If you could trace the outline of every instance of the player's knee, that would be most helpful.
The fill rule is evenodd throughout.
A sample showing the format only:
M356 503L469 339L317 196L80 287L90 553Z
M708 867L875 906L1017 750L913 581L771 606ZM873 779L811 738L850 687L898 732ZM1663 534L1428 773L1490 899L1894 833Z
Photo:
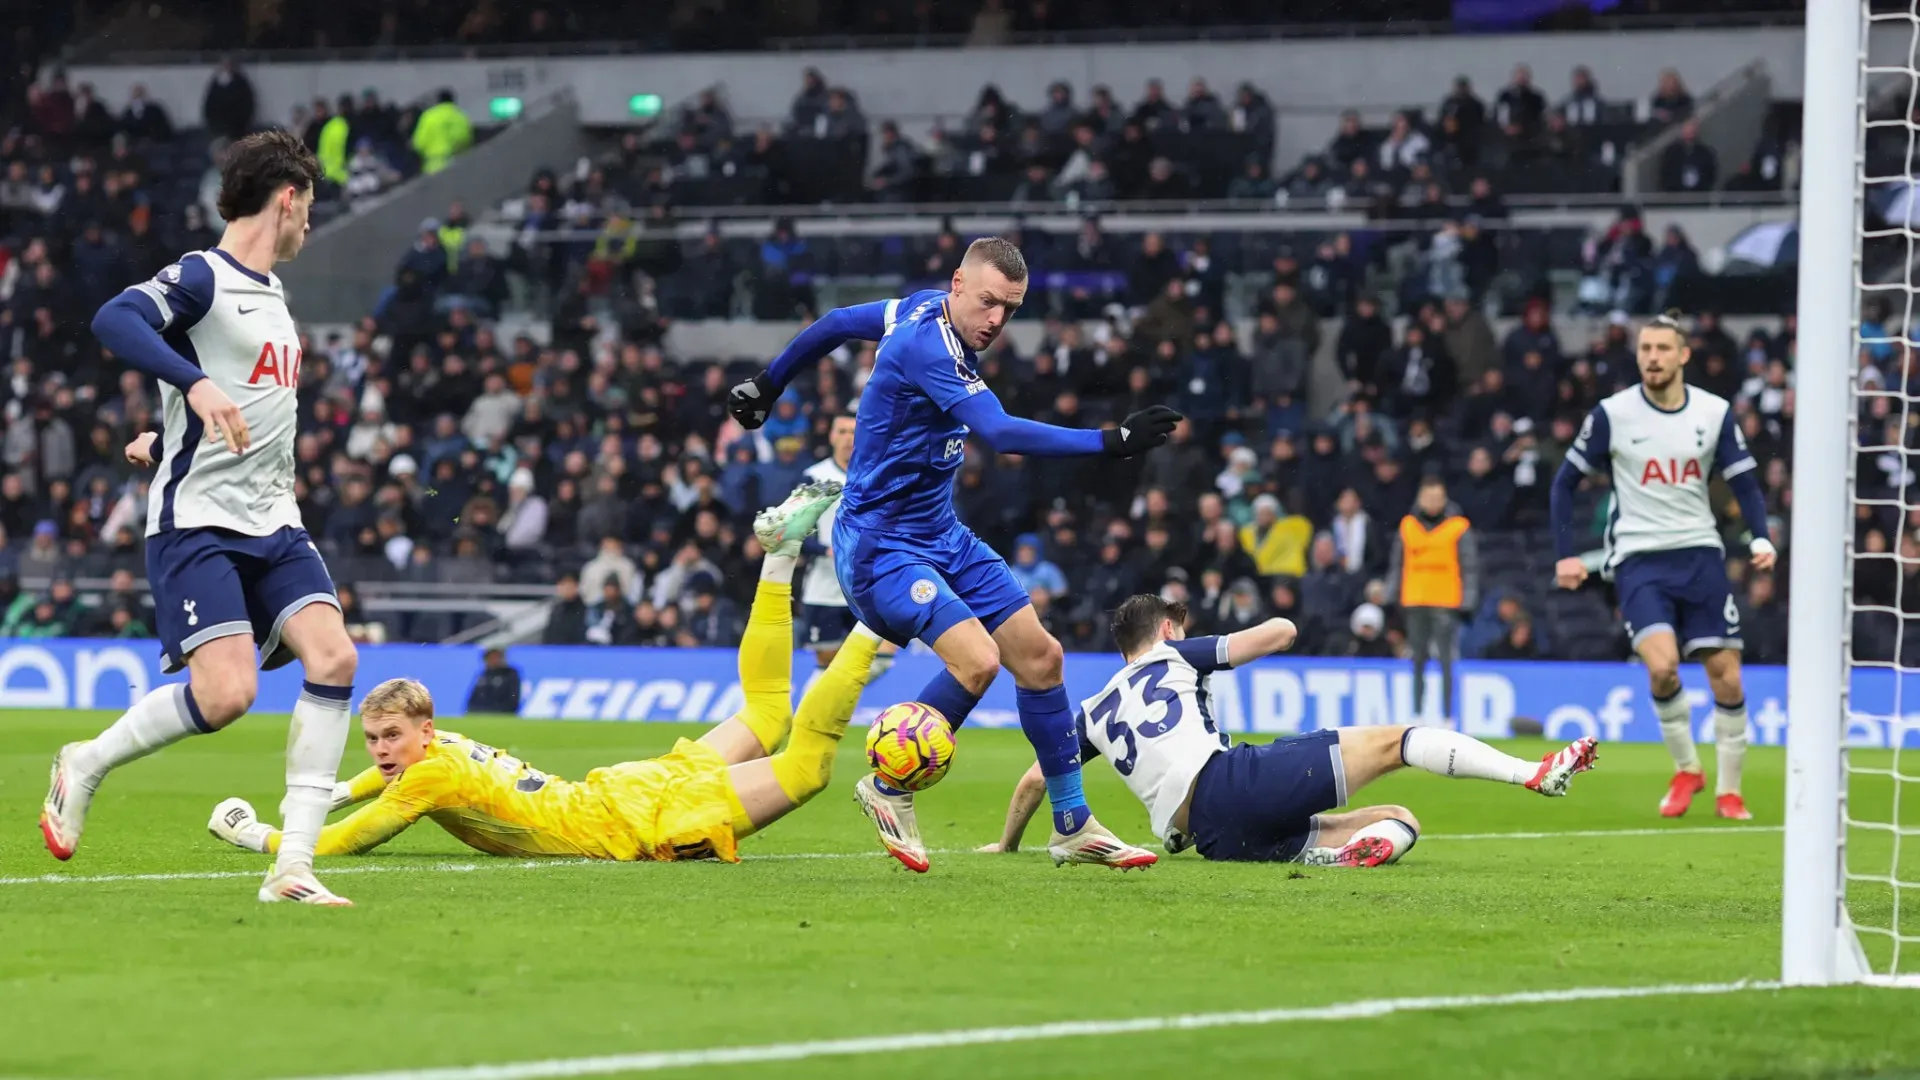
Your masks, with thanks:
M771 756L770 763L776 782L787 797L797 806L805 803L826 789L831 781L834 756L830 753L811 754L790 749Z
M245 714L253 705L257 692L257 674L250 667L231 671L211 672L197 672L189 684L194 701L207 725L216 729L222 728Z
M1418 820L1411 810L1406 807L1398 805L1388 805L1381 808L1383 820L1396 820L1407 826L1417 836L1420 830L1420 825Z
M971 693L982 694L991 684L1000 669L1001 658L998 646L988 637L982 646L967 651L949 661L949 667L955 679Z
M301 658L306 678L314 683L331 686L351 686L357 670L357 649L345 634L309 650L311 654Z
M1656 698L1668 698L1681 689L1677 660L1669 659L1665 657L1657 657L1646 662L1651 691Z
M1015 659L1009 659L1008 665L1020 685L1037 688L1046 688L1058 685L1063 681L1064 661L1064 650L1060 643L1050 634L1044 637L1042 646Z

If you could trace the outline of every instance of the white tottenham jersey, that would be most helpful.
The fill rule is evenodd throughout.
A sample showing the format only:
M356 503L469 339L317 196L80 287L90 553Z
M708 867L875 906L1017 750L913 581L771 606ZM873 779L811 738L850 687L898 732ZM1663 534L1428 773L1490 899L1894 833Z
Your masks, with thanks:
M815 555L809 561L802 588L801 601L805 605L847 607L847 602L837 580L833 559L825 555ZM847 473L830 457L817 462L805 470L805 475L811 482L832 481L845 484ZM821 545L830 547L839 504L835 503L819 519L816 536Z
M1109 761L1135 795L1148 807L1154 833L1167 843L1180 846L1171 820L1188 797L1199 772L1211 757L1228 749L1228 738L1217 729L1211 715L1206 682L1209 673L1228 667L1228 639L1225 635L1160 643L1120 670L1098 694L1085 700L1077 720L1081 735L1083 760L1099 754Z
M1708 547L1724 551L1708 495L1708 478L1715 467L1728 479L1756 468L1726 399L1689 385L1683 404L1673 412L1657 408L1637 385L1606 398L1591 411L1566 458L1586 475L1611 474L1615 502L1606 533L1607 570L1638 553Z
M159 310L166 344L196 366L241 409L252 437L244 456L231 453L223 441L207 443L203 422L188 406L184 392L163 382L162 454L148 504L148 536L177 529L215 527L257 537L302 524L293 489L299 376L302 358L297 327L287 308L279 279L243 268L222 250L190 253L131 290L147 297Z

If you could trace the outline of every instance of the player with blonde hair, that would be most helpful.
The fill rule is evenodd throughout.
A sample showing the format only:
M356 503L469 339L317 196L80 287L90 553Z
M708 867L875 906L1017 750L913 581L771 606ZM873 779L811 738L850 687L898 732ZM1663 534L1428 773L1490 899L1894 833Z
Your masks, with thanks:
M361 728L374 765L335 789L335 808L374 800L320 834L319 855L362 854L390 840L424 815L470 846L490 854L563 856L629 861L715 858L737 862L737 843L787 814L826 789L835 753L866 681L880 639L857 626L831 666L812 684L796 712L791 705L793 638L791 581L802 542L840 495L837 484L806 484L755 521L755 533L768 552L738 657L745 707L696 741L681 740L662 757L597 768L578 783L550 775L496 748L435 726L432 699L425 687L411 679L390 679L371 690L361 704ZM282 834L258 819L245 800L229 799L217 806L208 827L216 837L255 852L277 851Z

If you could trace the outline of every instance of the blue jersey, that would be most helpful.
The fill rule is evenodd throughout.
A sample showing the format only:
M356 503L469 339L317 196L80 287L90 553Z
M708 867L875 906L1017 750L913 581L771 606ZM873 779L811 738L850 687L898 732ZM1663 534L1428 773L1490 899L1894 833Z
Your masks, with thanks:
M862 394L857 419L857 434L838 515L840 524L860 530L939 537L958 526L952 495L953 480L963 460L969 427L949 414L958 403L988 391L978 372L975 355L962 344L946 316L946 292L929 290L889 303L874 370Z

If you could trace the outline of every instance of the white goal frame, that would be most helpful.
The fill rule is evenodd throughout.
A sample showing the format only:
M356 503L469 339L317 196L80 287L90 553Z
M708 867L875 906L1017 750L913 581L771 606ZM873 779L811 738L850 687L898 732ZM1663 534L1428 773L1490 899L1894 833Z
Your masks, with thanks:
M1798 355L1795 384L1794 489L1791 541L1787 772L1782 919L1781 978L1789 986L1871 981L1920 985L1920 977L1872 974L1848 918L1845 900L1845 800L1847 795L1844 737L1849 709L1847 652L1850 638L1847 564L1852 516L1853 403L1859 328L1861 213L1870 18L1865 0L1810 0L1806 19L1801 189L1799 208Z

